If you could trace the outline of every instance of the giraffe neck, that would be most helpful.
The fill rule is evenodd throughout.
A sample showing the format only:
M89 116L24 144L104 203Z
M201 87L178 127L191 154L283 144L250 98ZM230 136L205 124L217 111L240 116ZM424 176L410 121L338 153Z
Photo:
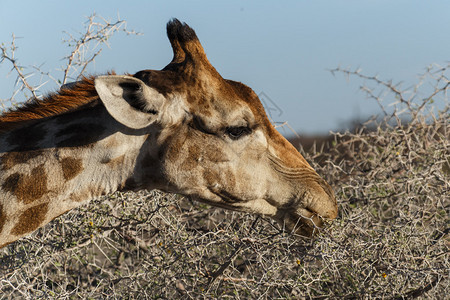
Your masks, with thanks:
M127 182L139 182L132 176L137 161L142 155L139 150L145 142L149 140L148 135L133 134L109 117L103 106L98 104L94 107L38 121L27 126L16 129L8 133L0 135L0 246L10 243L44 225L65 212L90 200L120 189L126 189Z

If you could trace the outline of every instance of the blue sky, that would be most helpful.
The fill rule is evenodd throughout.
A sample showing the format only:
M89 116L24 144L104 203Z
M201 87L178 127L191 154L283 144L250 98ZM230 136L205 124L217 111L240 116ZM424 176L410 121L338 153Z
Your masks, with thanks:
M404 82L405 87L417 81L417 77L432 63L444 64L450 57L450 1L379 0L289 1L95 1L36 1L0 0L0 42L10 43L12 33L21 38L16 41L19 47L16 55L23 66L38 65L58 76L56 69L65 63L60 59L68 54L68 48L62 43L63 31L74 33L82 30L85 17L94 12L112 21L119 16L127 21L129 28L142 32L143 36L129 36L119 34L110 41L111 49L105 49L89 71L98 74L111 70L133 73L142 69L161 69L171 60L172 54L165 32L165 22L174 17L186 22L195 29L211 62L223 77L244 82L258 93L262 92L282 110L273 114L274 121L286 121L300 134L326 133L339 128L354 117L364 118L378 111L378 105L368 99L358 90L362 82L355 79L346 80L344 76L333 77L328 70L338 66L362 69L365 74ZM13 76L6 77L10 66L3 64L0 68L0 99L10 98L14 83ZM42 90L51 91L56 88L49 83Z

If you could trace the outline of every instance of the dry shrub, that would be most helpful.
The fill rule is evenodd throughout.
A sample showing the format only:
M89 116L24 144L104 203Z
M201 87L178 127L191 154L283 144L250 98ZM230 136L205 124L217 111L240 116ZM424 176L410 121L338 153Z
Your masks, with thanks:
M31 235L0 250L0 298L169 298L259 298L263 299L298 298L324 299L333 298L401 299L405 298L442 299L449 295L449 255L448 220L450 179L450 134L447 91L449 85L446 75L450 67L428 69L423 80L435 83L427 97L421 97L418 86L402 91L396 85L340 68L335 71L364 80L364 90L382 104L392 94L397 104L380 119L373 119L356 132L336 133L326 152L315 150L303 154L334 188L339 204L339 216L314 239L299 240L266 218L214 208L189 201L181 196L153 191L114 194L67 213ZM366 86L371 83L385 91L382 99ZM443 104L438 112L429 109L434 106L433 102Z

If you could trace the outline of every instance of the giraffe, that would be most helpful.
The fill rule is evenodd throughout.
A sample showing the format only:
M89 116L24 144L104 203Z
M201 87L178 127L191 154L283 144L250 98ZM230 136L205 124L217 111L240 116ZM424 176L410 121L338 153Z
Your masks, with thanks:
M0 115L0 248L30 233L64 213L95 198L121 190L157 189L168 192L177 193L214 206L272 217L291 230L302 235L311 236L315 229L323 225L323 218L334 219L337 215L337 203L331 188L315 171L302 156L271 124L257 95L248 87L240 82L224 79L209 62L193 28L173 18L167 25L167 34L173 50L173 60L163 70L142 70L133 75L117 75L113 73L96 77L87 77L39 100L34 100Z

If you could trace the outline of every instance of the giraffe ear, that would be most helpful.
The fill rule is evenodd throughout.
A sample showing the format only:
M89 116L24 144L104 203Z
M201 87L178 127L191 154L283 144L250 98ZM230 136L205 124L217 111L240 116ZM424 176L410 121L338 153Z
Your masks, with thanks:
M157 119L158 113L165 100L164 96L154 89L148 86L140 80L130 76L110 75L97 77L94 82L96 91L107 110L112 117L119 122L130 128L139 129L149 126Z

